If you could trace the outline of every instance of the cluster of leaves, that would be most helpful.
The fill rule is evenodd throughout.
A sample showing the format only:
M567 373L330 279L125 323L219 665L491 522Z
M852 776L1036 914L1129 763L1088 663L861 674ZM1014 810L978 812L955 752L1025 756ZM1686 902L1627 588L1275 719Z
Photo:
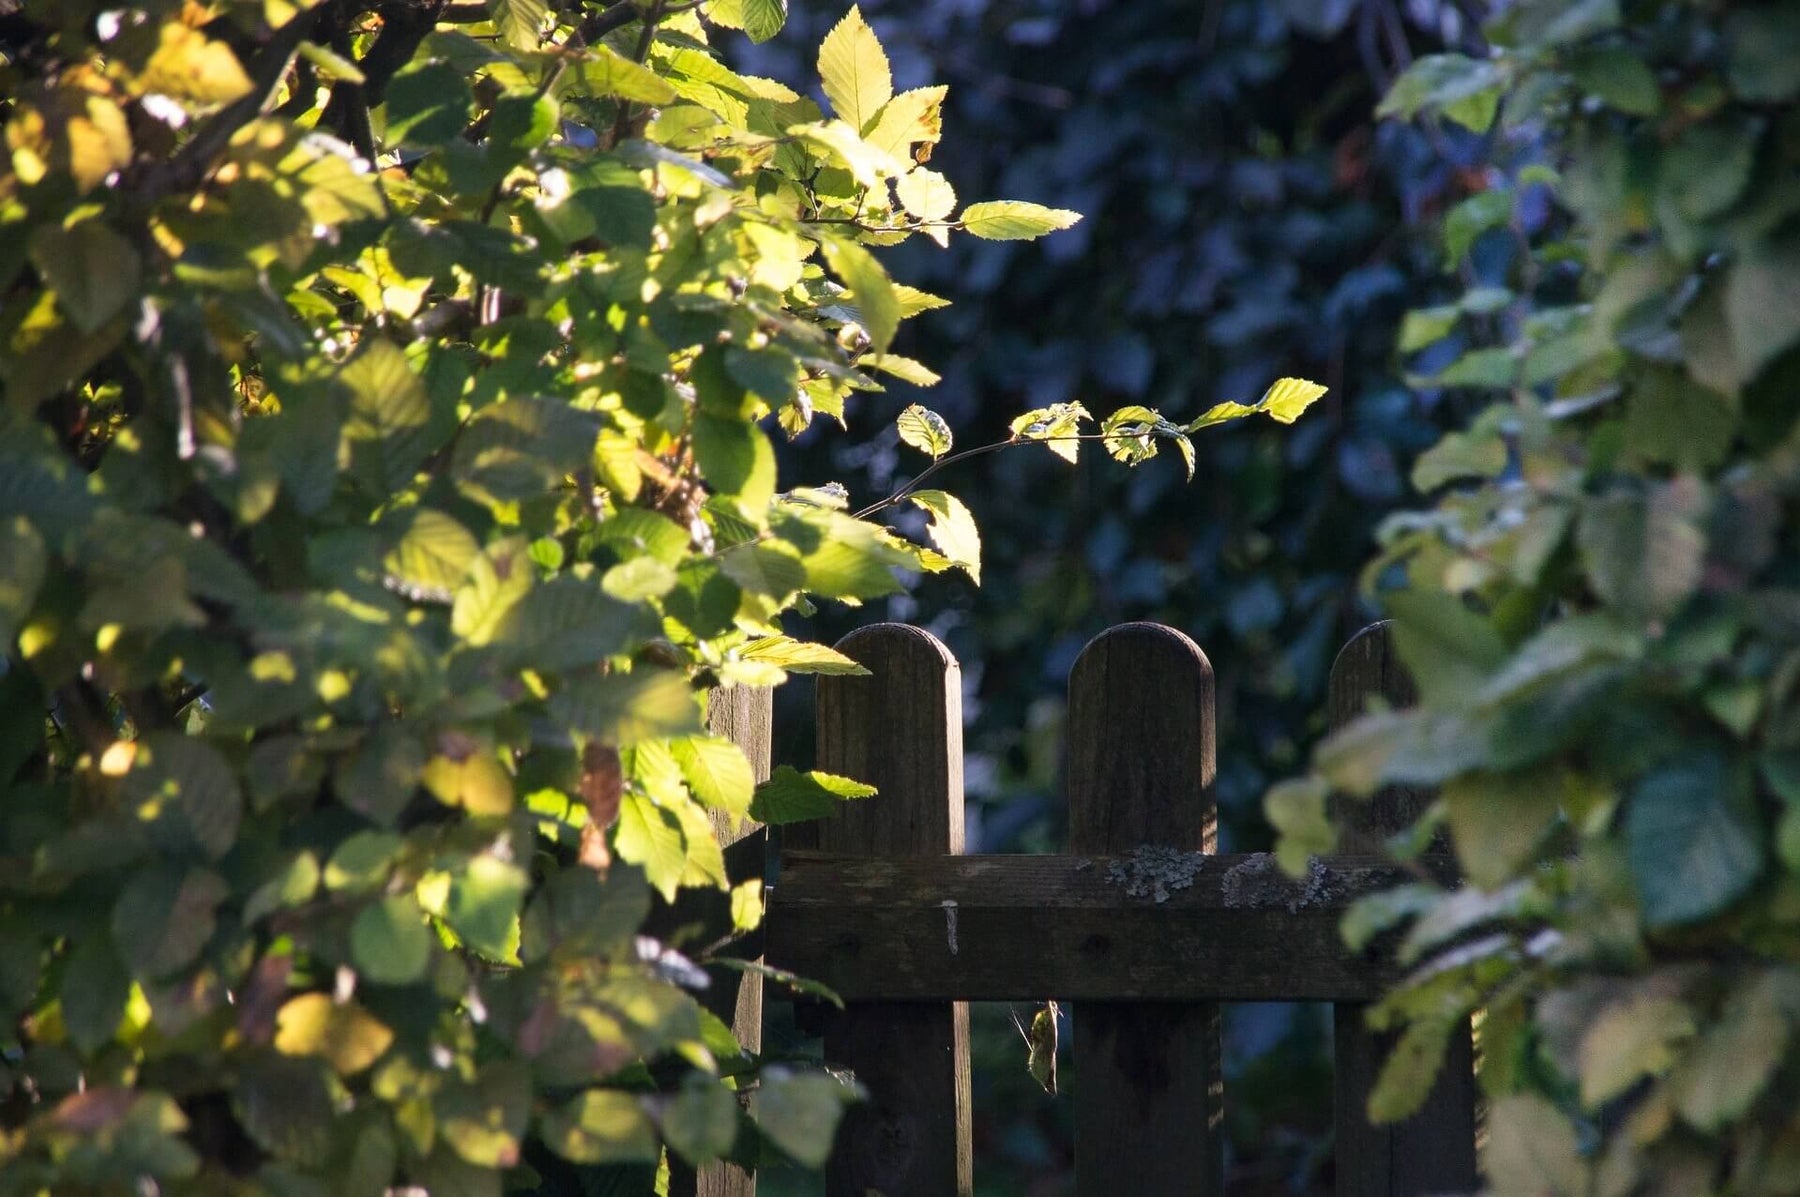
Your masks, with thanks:
M1466 399L1406 389L1391 350L1405 307L1441 287L1430 218L1480 184L1477 136L1373 120L1399 42L1425 54L1465 37L1454 3L1137 0L863 0L902 78L950 81L945 118L960 134L938 147L931 162L966 187L1065 204L1086 214L1079 226L1036 245L956 239L946 253L920 238L892 252L895 269L957 305L901 332L902 352L929 361L944 381L926 394L897 379L875 404L928 404L957 429L958 448L1010 438L1018 411L1079 403L1095 413L1141 404L1182 425L1221 399L1249 400L1273 378L1294 373L1331 385L1333 391L1292 430L1254 419L1197 439L1195 482L1171 459L1120 472L1097 447L1073 469L1045 452L994 453L961 462L924 483L950 478L983 530L983 586L949 573L884 602L887 617L925 623L955 651L965 675L971 844L986 850L1054 850L1063 842L1058 781L1068 669L1087 640L1116 622L1154 618L1193 634L1215 665L1219 690L1218 785L1222 844L1251 851L1270 842L1259 800L1270 781L1292 774L1324 727L1326 679L1334 651L1367 617L1353 586L1377 520L1404 499L1406 470ZM1316 1009L1260 1005L1226 1010L1233 1187L1329 1185L1330 1090L1293 1084L1295 1059L1328 1077L1329 1049ZM976 1088L977 1183L982 1192L1027 1192L1032 1180L1066 1173L1069 1108L1038 1097L1010 1021L973 1011L1015 1076ZM919 458L871 422L842 437L806 438L777 450L806 476L866 479L878 494L919 475ZM795 84L810 68L788 39L730 50L744 66ZM790 21L823 32L840 12L829 0L794 0ZM780 692L779 736L804 735L803 687ZM828 642L848 624L826 609L810 625ZM909 530L930 517L886 512Z
M787 86L728 69L709 40L721 24L766 39L783 25L781 0L448 3L444 0L47 0L0 6L0 104L8 155L0 196L0 984L5 1025L0 1192L207 1191L362 1194L405 1182L444 1194L487 1194L584 1165L634 1168L646 1187L660 1159L822 1162L850 1084L749 1055L693 995L721 944L662 943L639 932L683 887L728 891L735 932L760 918L760 870L733 877L720 846L745 824L816 817L866 786L782 769L760 789L741 748L709 730L709 694L857 666L781 632L784 612L898 593L903 573L980 566L954 526L932 551L850 512L843 488L778 490L768 419L795 435L887 376L928 373L889 349L901 321L943 301L893 282L869 249L919 235L1017 239L1069 226L1074 214L1017 202L963 206L926 160L941 134L942 88L894 93L885 53L854 8L825 39L816 61L831 112Z
M1409 974L1373 1015L1403 1032L1372 1102L1378 1116L1403 1116L1423 1094L1451 1026L1479 1011L1480 1076L1489 1099L1484 1166L1496 1192L1792 1194L1800 1180L1800 675L1800 192L1800 6L1535 1L1512 6L1490 26L1491 55L1423 59L1391 91L1385 109L1491 131L1496 185L1446 215L1446 243L1466 289L1458 301L1409 315L1400 346L1427 381L1481 391L1491 406L1418 460L1413 482L1435 502L1389 520L1365 581L1392 617L1393 641L1421 691L1416 708L1373 711L1319 747L1312 776L1274 790L1268 802L1291 867L1332 845L1327 792L1366 796L1386 785L1436 787L1438 797L1394 851L1414 858L1445 833L1467 883L1456 890L1415 883L1360 903L1345 926L1353 946L1392 931ZM1531 236L1525 213L1549 201L1561 213Z

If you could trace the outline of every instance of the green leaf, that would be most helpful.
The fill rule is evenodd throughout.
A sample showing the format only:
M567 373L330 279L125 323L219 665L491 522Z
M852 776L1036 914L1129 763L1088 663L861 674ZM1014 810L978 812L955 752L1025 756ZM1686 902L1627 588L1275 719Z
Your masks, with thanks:
M867 130L880 110L893 97L891 73L887 57L876 36L865 21L858 6L853 6L825 37L819 51L817 65L824 92L835 114L861 133Z
M487 1065L475 1081L454 1084L438 1096L434 1104L441 1136L461 1160L488 1170L516 1165L532 1108L532 1089L530 1072L522 1062L508 1061ZM458 1191L443 1185L432 1185L432 1193Z
M758 638L745 644L739 652L744 659L768 663L790 672L846 676L866 676L870 671L850 658L825 645L799 641L784 635Z
M877 792L874 787L843 777L819 771L800 772L783 764L775 768L769 780L757 787L750 809L751 818L766 825L775 826L825 817L837 809L840 802L874 796Z
M751 1112L763 1134L790 1157L808 1168L821 1169L829 1157L834 1136L845 1106L857 1098L857 1091L822 1072L793 1072L781 1067L771 1067L763 1071L761 1083L751 1096Z
M1619 490L1588 502L1576 532L1582 558L1594 590L1603 600L1627 613L1647 617L1668 617L1681 607L1700 584L1705 546L1704 537L1696 523L1698 495L1679 481L1659 487L1647 496Z
M458 436L450 474L466 496L492 506L529 500L557 492L567 477L589 466L599 430L595 417L557 399L523 396L485 407L466 422Z
M43 224L31 235L30 258L76 327L85 333L97 332L136 298L142 283L142 261L133 245L96 216L69 225Z
M1271 788L1264 801L1265 816L1277 833L1276 861L1288 876L1298 878L1306 876L1313 857L1327 855L1336 847L1337 835L1327 810L1328 788L1321 779L1311 776L1282 782Z
M1574 1127L1547 1100L1535 1094L1520 1094L1500 1098L1489 1105L1487 1136L1480 1153L1483 1176L1505 1179L1505 1193L1567 1195L1571 1197L1589 1192L1588 1168L1582 1160Z
M737 1136L741 1113L736 1095L714 1079L691 1075L663 1107L660 1120L664 1137L675 1153L692 1165L698 1166L730 1153Z
M332 891L364 892L386 885L390 870L407 843L397 833L375 830L366 830L354 833L341 840L327 861L323 875L326 887Z
M1626 446L1631 453L1649 462L1668 464L1684 469L1707 470L1719 464L1727 457L1737 425L1737 414L1727 397L1694 382L1678 371L1657 369L1646 372L1629 392L1626 411Z
M1680 1058L1669 1077L1669 1090L1678 1111L1689 1124L1706 1133L1715 1133L1741 1120L1765 1089L1786 1055L1793 1033L1787 1010L1791 1009L1792 985L1766 973L1738 986L1731 994L1720 1019L1704 1029L1702 1035Z
M1753 103L1780 103L1800 96L1800 14L1781 3L1734 8L1726 17L1724 29L1727 44L1726 75L1738 97Z
M1492 431L1450 432L1416 459L1411 476L1412 486L1421 493L1429 492L1449 482L1473 478L1491 479L1503 471L1507 463L1507 450L1504 440Z
M1409 1024L1387 1056L1369 1096L1367 1110L1370 1121L1379 1124L1400 1121L1412 1115L1424 1104L1444 1063L1448 1041L1461 1019L1441 1018L1420 1019Z
M61 988L62 1019L70 1040L79 1051L90 1054L112 1040L124 1015L131 988L131 978L121 963L111 940L103 934L90 934L75 942L64 967Z
M548 0L488 0L489 12L504 41L515 50L536 51L540 47L544 22L549 10Z
M961 226L966 232L985 240L1028 240L1071 227L1082 219L1081 213L1017 201L997 201L973 204L965 208L960 219Z
M760 429L742 420L702 414L694 416L692 432L695 457L706 479L718 493L737 498L746 511L762 511L774 493L776 470L773 447Z
M650 68L620 54L605 44L590 46L581 59L576 72L582 89L590 95L611 97L653 105L667 104L677 100L678 94L670 82Z
M675 672L644 668L630 674L593 675L584 674L569 678L549 702L549 712L558 725L588 738L621 747L649 739L660 739L697 730L699 711L694 692L684 676Z
M369 495L383 501L408 483L432 446L429 431L431 408L423 383L416 377L402 352L386 339L370 337L362 349L339 373L339 379L352 395L348 415L343 430L343 454L349 458L351 472Z
M839 237L827 236L821 239L820 244L830 268L850 291L850 298L870 339L871 348L878 353L887 350L901 320L899 303L889 276L872 254L860 245Z
M1764 867L1764 833L1745 774L1722 755L1712 752L1689 752L1640 781L1629 796L1624 829L1626 851L1647 922L1654 927L1695 922L1720 912L1755 884Z
M467 77L451 63L434 60L410 64L394 75L388 86L385 99L386 141L391 146L435 147L445 145L460 137L470 121L473 101Z
M1435 111L1477 133L1483 132L1492 124L1504 79L1498 67L1490 61L1478 61L1459 54L1425 55L1414 61L1393 84L1377 109L1377 116L1410 119L1421 112Z
M404 530L383 560L384 583L412 601L451 603L457 590L469 574L480 552L478 544L472 534L452 517L432 508L413 508L406 517Z
M550 1148L565 1159L578 1164L592 1165L656 1161L659 1149L654 1126L636 1096L624 1091L591 1089L543 1116L543 1130Z
M1675 1058L1680 1046L1696 1032L1693 1012L1683 1003L1671 997L1644 994L1608 1004L1588 1026L1581 1039L1577 1063L1583 1105L1593 1110L1623 1093L1644 1076L1661 1075Z
M970 510L956 497L940 490L919 490L907 495L908 500L929 512L931 516L927 529L931 540L941 553L955 565L965 570L976 584L980 585L980 563L981 545L979 531Z
M1739 380L1748 383L1800 338L1800 236L1788 236L1778 240L1745 246L1730 267L1724 291L1724 311Z
M493 960L516 963L520 906L529 887L529 877L518 865L485 854L471 858L463 868L452 873L441 918L466 946Z
M253 892L245 902L241 914L241 922L248 927L275 910L292 908L311 900L317 891L321 872L316 855L310 851L302 851L292 855L285 866L269 874L267 880Z
M714 737L688 737L671 741L670 748L692 795L705 806L727 812L734 819L741 819L749 810L756 784L753 770L743 751L730 741Z
M918 404L907 407L896 420L896 427L902 442L927 454L935 460L949 452L953 445L952 431L942 416Z
M409 985L421 980L430 961L432 937L423 913L415 899L409 893L384 898L364 908L351 924L350 935L351 960L363 979L372 984Z
M1434 307L1409 310L1404 316L1396 345L1400 353L1412 353L1442 339L1454 329L1462 314L1460 305L1449 304Z
M742 28L752 42L760 44L769 40L781 31L786 22L788 14L788 0L741 0Z
M1454 269L1482 234L1494 228L1504 226L1511 217L1514 197L1508 189L1479 192L1455 205L1445 217L1444 231L1447 262Z
M154 864L135 874L121 892L112 914L113 938L134 975L142 981L164 977L192 963L210 941L216 928L216 910L229 894L229 887L218 875L203 869L184 870L171 864Z
M633 792L623 795L614 842L615 849L622 860L640 866L652 887L661 893L665 901L673 902L687 866L687 848L679 815L644 795Z
M1380 600L1393 618L1392 631L1396 649L1428 704L1452 706L1471 697L1507 656L1506 646L1493 624L1453 595L1441 591L1412 589L1384 593Z
M732 548L719 558L720 569L748 593L763 595L779 600L785 599L806 585L806 570L798 552L787 544L757 541Z
M1560 815L1556 792L1549 779L1538 775L1514 776L1478 772L1449 780L1443 790L1447 821L1459 863L1471 883L1490 891L1509 881L1534 859L1536 850Z
M47 554L43 540L31 522L23 514L9 517L0 516L0 643L11 645L31 611L46 572Z
M1677 211L1690 220L1701 221L1718 217L1733 207L1747 187L1756 161L1761 132L1761 123L1742 116L1736 119L1721 118L1687 127L1662 157L1660 181L1663 192L1672 200Z
M1634 51L1618 45L1582 50L1571 57L1569 67L1576 84L1618 111L1635 116L1654 116L1662 109L1661 89L1650 66Z
M235 774L218 750L202 740L171 732L156 732L137 742L119 797L126 810L153 826L155 834L173 844L196 844L210 860L222 858L235 844L242 813L242 797Z

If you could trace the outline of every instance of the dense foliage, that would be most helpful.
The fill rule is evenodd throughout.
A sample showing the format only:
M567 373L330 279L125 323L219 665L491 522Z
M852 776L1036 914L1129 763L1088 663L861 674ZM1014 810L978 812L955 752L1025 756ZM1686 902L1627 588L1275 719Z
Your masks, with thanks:
M1372 1103L1381 1116L1403 1116L1423 1094L1450 1026L1476 1011L1487 1112L1484 1165L1495 1192L1789 1194L1800 1190L1800 970L1800 426L1800 4L1537 2L1512 5L1490 28L1491 55L1422 59L1395 85L1384 109L1490 132L1495 184L1447 214L1444 243L1464 290L1455 301L1409 314L1400 342L1428 385L1468 387L1491 405L1420 459L1412 480L1435 501L1385 524L1382 552L1365 574L1423 695L1416 710L1373 712L1319 748L1312 778L1278 788L1268 806L1292 866L1330 845L1327 790L1366 796L1384 784L1439 787L1439 798L1397 851L1415 856L1441 827L1469 884L1456 892L1416 883L1361 904L1345 926L1353 944L1393 930L1412 973L1375 1014L1403 1032ZM1549 201L1557 214L1533 230L1525 215Z
M1042 453L995 453L939 474L969 504L984 532L981 588L953 572L853 613L822 612L809 623L825 641L878 614L928 625L963 663L971 851L1054 851L1064 845L1058 773L1068 668L1090 637L1126 619L1159 619L1192 634L1218 675L1220 840L1228 851L1268 846L1260 801L1267 784L1296 770L1325 725L1325 679L1336 647L1370 617L1354 589L1378 519L1405 499L1408 466L1469 404L1462 393L1407 386L1392 349L1406 307L1443 291L1433 218L1484 183L1480 138L1463 130L1377 122L1373 113L1388 82L1411 58L1465 42L1471 30L1449 2L1237 0L923 0L862 6L890 49L897 78L947 81L946 138L930 162L964 186L1079 208L1082 223L1036 245L955 239L947 251L918 238L891 252L896 274L957 302L903 329L897 343L944 375L927 399L971 442L1000 437L1017 408L1064 400L1150 404L1183 419L1289 372L1331 384L1332 392L1292 431L1250 422L1199 441L1194 484L1170 461L1127 473L1088 463L1073 471ZM1225 1010L1233 1192L1313 1191L1330 1184L1329 1011L1264 1004ZM1051 1191L1069 1169L1071 1103L1038 1093L1008 1010L975 1007L977 1183L983 1193ZM917 465L874 420L777 448L799 473L886 489ZM809 73L805 37L726 47L746 67L799 86ZM784 757L806 760L804 685L777 693ZM838 18L832 0L795 0L790 21L819 34ZM894 413L919 396L898 382L868 404Z
M908 487L852 513L842 487L779 491L768 422L796 435L884 376L928 377L889 348L901 321L942 301L892 282L869 249L921 235L1027 239L1072 224L1074 213L1019 202L960 205L947 178L922 165L940 136L942 88L894 92L886 54L855 8L823 39L816 62L829 110L781 84L728 70L708 43L717 25L768 39L786 15L779 0L580 5L531 0L247 0L112 7L79 1L0 5L7 171L0 179L0 642L0 1000L6 1012L0 1191L379 1193L397 1181L474 1195L581 1166L633 1166L644 1189L661 1159L822 1162L851 1083L751 1058L690 993L723 943L676 948L639 934L652 907L688 887L729 891L737 931L759 920L761 876L729 877L719 841L743 822L811 818L868 787L785 769L759 789L742 750L706 729L709 693L856 666L780 632L786 610L897 593L903 571L979 570L979 539L966 507L946 492ZM1133 464L1208 424L1258 412L1291 421L1322 389L1292 382L1179 426L1138 405L1089 424L1080 405L1046 405L1015 420L1005 442L1042 441L1069 458L1084 439ZM943 418L915 406L898 435L935 459L951 450ZM928 549L865 518L905 502L929 514Z

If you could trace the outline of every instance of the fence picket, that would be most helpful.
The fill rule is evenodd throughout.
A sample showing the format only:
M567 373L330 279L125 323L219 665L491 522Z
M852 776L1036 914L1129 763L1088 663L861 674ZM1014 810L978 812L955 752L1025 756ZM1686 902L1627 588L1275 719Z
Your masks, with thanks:
M947 649L927 632L903 625L881 624L855 631L836 647L872 671L865 677L821 677L817 692L817 767L874 784L879 796L845 804L826 820L789 829L788 845L866 856L960 855L964 845L960 668ZM972 1194L968 1009L965 1002L853 1004L829 1023L823 1039L827 1064L851 1069L869 1091L870 1100L847 1114L825 1173L831 1197L863 1197L871 1191L889 1194ZM928 932L954 937L954 910L945 910L945 924Z
M745 754L759 783L770 775L773 703L773 689L736 686L712 691L709 696L707 729L734 742ZM712 984L701 996L704 1006L731 1025L740 1043L753 1052L761 1050L764 991L761 976L716 967L709 970ZM722 1160L696 1170L671 1155L669 1197L756 1197L755 1173ZM712 811L711 818L721 844L727 848L727 865L733 884L763 875L768 832L748 819L734 828L723 811ZM705 899L696 913L709 927L730 928L729 904L716 891L696 890L683 893Z
M1477 1184L1474 1114L1475 1096L1472 1036L1467 1022L1453 1034L1444 1065L1421 1111L1405 1122L1375 1127L1365 1116L1368 1098L1393 1038L1366 1026L1366 1004L1341 1003L1334 1006L1335 1048L1336 1193L1341 1197L1420 1197L1425 1194L1473 1191ZM1416 701L1416 690L1393 648L1387 623L1363 629L1346 644L1333 665L1329 686L1329 719L1334 730L1360 715L1370 697L1378 695L1399 708ZM1385 836L1408 825L1430 802L1429 792L1395 788L1340 811L1340 822L1351 826L1342 849L1351 852L1374 850Z
M1211 852L1215 849L1213 673L1205 654L1185 635L1160 625L1137 623L1113 628L1089 642L1070 675L1068 792L1071 852L1127 853L1146 845ZM1222 1082L1219 1067L1219 1017L1217 1004L1136 1003L1079 1003L1073 1008L1076 1192L1086 1197L1128 1192L1149 1197L1179 1194L1215 1197L1223 1193ZM1104 941L1083 944L1095 968L1106 969Z

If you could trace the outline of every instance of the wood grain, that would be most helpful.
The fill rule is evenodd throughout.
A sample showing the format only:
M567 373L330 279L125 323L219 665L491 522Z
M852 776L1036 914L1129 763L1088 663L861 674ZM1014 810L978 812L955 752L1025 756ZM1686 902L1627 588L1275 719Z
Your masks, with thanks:
M1114 627L1090 643L1075 664L1070 681L1068 792L1071 848L1074 853L1120 853L1150 845L1207 853L1215 848L1213 672L1205 655L1188 637L1160 625L1140 623ZM1223 1139L1218 1006L1209 1004L1079 1002L1073 1007L1076 1192L1083 1197L1100 1197L1126 1191L1149 1197L1180 1194L1213 1197L1223 1194Z
M1144 876L1141 858L1130 856L971 856L885 860L791 851L771 895L766 950L771 964L823 981L845 998L857 1000L1154 1001L1373 1000L1398 972L1373 955L1353 954L1343 947L1337 924L1348 901L1406 878L1380 858L1332 858L1300 882L1290 882L1268 854L1193 857L1181 866L1177 887L1133 897L1128 891ZM956 911L956 949L949 939L948 910Z
M853 632L836 647L871 671L868 677L821 677L817 705L818 768L876 785L878 796L844 804L806 839L834 852L879 857L937 856L961 853L964 843L960 669L947 649L930 634L901 624L880 624ZM870 1096L846 1115L825 1173L830 1197L865 1197L869 1194L973 1194L967 1005L961 1001L924 1004L853 1003L832 1022L823 1039L827 1063L853 1071Z
M1366 1026L1366 1005L1344 1003L1334 1006L1335 1046L1336 1193L1341 1197L1422 1197L1426 1194L1468 1192L1477 1188L1475 1141L1475 1089L1472 1035L1467 1022L1453 1034L1445 1060L1421 1111L1403 1123L1375 1126L1366 1117L1367 1100L1393 1039ZM1329 683L1329 713L1333 728L1341 727L1365 710L1369 697L1378 696L1397 708L1410 705L1417 700L1416 688L1396 655L1386 622L1363 629L1345 646L1334 664ZM1352 824L1346 847L1371 846L1412 823L1431 801L1430 791L1394 788L1382 791L1367 803L1351 803L1339 812Z

